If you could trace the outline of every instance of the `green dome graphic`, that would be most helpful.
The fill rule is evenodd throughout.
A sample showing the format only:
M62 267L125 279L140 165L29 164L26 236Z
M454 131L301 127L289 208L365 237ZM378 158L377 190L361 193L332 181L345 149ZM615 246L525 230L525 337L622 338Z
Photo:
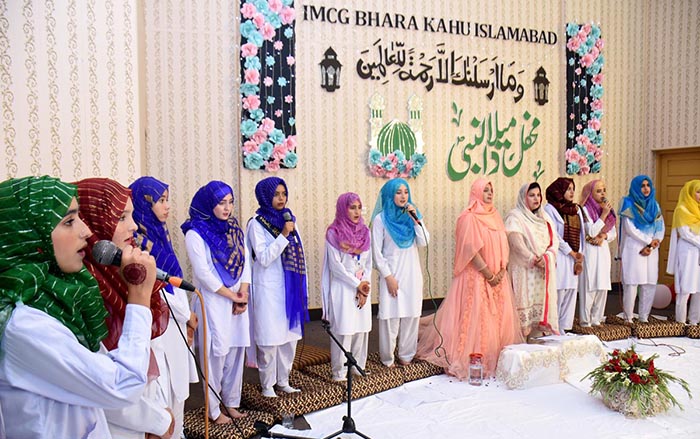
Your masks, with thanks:
M409 160L416 150L416 139L415 135L407 124L395 119L391 121L380 130L377 139L377 147L383 156L385 156L397 150L403 152L406 158Z

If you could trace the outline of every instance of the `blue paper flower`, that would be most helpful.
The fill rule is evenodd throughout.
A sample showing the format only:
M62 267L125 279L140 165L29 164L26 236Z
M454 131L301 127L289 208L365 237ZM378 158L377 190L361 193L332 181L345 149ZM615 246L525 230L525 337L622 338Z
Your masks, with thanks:
M288 123L290 126L294 126L296 121L294 117L291 117L288 119Z
M262 110L258 108L258 109L250 111L250 117L257 122L259 122L263 119L264 115L264 114L263 110Z
M378 165L382 157L382 154L375 148L371 148L369 154L369 161L371 165Z
M583 144L579 143L577 143L574 148L579 154L579 155L583 155L586 154L587 150L585 146Z
M250 20L246 20L245 22L241 24L240 28L240 32L243 37L250 40L250 36L255 32L257 32L257 29L254 23Z
M275 144L279 144L283 142L284 140L284 132L279 129L273 129L269 134L269 139Z
M567 135L569 139L573 139L575 136L575 135L574 131L569 131L567 134Z
M591 113L591 118L600 119L598 120L602 119L603 113L601 110L596 110Z
M418 167L419 171L427 162L427 157L423 154L416 153L412 155L411 159L414 163L414 168Z
M265 160L269 159L273 150L273 144L267 141L262 143L259 146L259 152Z
M291 39L292 38L294 34L293 29L288 27L284 32L284 36L289 39Z
M287 79L283 77L279 77L277 80L278 85L282 87L286 86L288 83Z
M575 23L568 23L566 28L566 32L569 37L573 36L577 34L579 30L579 26Z
M240 85L239 89L241 93L245 96L255 95L259 94L259 86L254 84L245 83Z
M597 135L597 131L590 128L586 128L583 130L583 134L588 137L592 141L593 138Z
M578 104L580 101L580 97L578 96L574 96L574 103Z
M268 104L274 104L275 100L275 97L273 96L268 96L266 100Z
M269 11L268 1L264 0L253 0L252 2L253 4L259 12L264 14L265 13Z
M266 58L266 66L270 67L274 66L275 62L275 58L273 56L269 55Z
M600 162L596 162L591 165L591 171L592 173L596 173L600 172L601 168L601 166Z
M580 171L580 167L578 163L576 162L571 162L567 164L567 172L569 175L576 174Z
M387 171L391 171L394 167L393 163L389 160L387 159L386 158L382 164L382 167Z
M250 56L245 58L245 62L244 65L246 69L262 70L261 69L261 64L260 60L258 56Z
M569 66L573 66L575 63L575 62L574 58L569 58L568 61Z
M269 14L265 14L268 23L270 23L275 29L279 29L282 25L282 22L279 16L275 13L271 13Z
M594 85L590 90L590 95L596 99L600 99L603 95L603 90L602 86L598 85Z
M286 167L290 168L294 168L296 167L298 158L296 153L292 152L288 152L284 159L283 158L282 162Z
M583 121L587 121L588 117L585 113L581 115L581 120Z
M247 39L251 43L257 46L258 47L262 47L264 40L260 32L256 31L250 34Z
M247 119L243 121L242 120L240 128L241 134L242 134L246 137L251 137L258 129L258 125L255 121L248 119Z
M292 4L294 0L282 0L282 4L285 6L288 6L292 5Z
M581 79L580 82L580 86L582 87L586 87L587 83L586 79Z
M405 155L402 151L398 150L396 150L395 149L394 154L399 162L405 161L406 159Z
M244 159L244 164L247 169L260 169L263 165L263 158L259 153L255 152L247 155Z
M593 36L594 39L599 39L601 32L600 28L596 25L592 25L591 27L591 31L589 35Z

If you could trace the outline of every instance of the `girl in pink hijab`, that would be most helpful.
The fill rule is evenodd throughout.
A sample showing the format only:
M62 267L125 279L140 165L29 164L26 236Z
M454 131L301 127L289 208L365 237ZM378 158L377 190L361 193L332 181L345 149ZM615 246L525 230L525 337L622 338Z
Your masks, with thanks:
M421 319L417 357L443 367L447 373L463 380L468 378L469 368L469 354L474 352L483 354L484 377L494 376L500 351L504 346L522 341L513 303L513 294L507 268L509 253L508 240L502 218L493 204L494 193L492 184L481 177L472 184L469 203L457 220L455 236L456 244L453 271L453 280L449 291L436 314Z

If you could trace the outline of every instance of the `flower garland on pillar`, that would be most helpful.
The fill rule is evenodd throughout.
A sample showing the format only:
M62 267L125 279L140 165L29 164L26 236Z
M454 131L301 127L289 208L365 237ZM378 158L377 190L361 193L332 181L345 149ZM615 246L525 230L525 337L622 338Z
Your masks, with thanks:
M567 121L566 172L571 175L575 174L582 175L600 172L603 153L602 147L601 122L603 114L603 75L601 71L604 64L604 57L602 53L604 41L601 37L600 27L593 23L582 24L568 23L566 28L567 38L566 48L567 64Z
M295 116L295 78L294 25L296 12L293 6L293 0L241 0L241 19L240 33L241 37L240 61L241 65L241 80L240 91L242 108L240 130L242 141L243 165L248 169L262 169L273 172L282 168L293 168L297 167Z

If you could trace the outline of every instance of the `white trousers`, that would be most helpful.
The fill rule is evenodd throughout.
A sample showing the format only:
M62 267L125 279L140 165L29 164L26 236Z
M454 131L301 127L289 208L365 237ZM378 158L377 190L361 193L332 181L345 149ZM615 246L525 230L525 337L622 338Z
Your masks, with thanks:
M562 334L564 330L572 330L576 307L577 289L573 288L574 289L563 289L557 290L558 296L558 301L559 329Z
M221 413L219 402L214 393L215 392L221 396L225 406L230 407L239 407L241 398L245 353L245 347L235 347L230 349L227 355L223 356L214 356L210 355L208 358L209 366L209 384L214 391L205 388L207 395L209 406L209 415L211 419L216 420Z
M582 326L599 325L603 319L604 315L608 292L608 290L596 290L586 291L583 289L579 289L579 318Z
M364 369L366 365L368 345L369 332L364 332L348 335L344 335L334 334L345 350L351 353L360 367ZM331 366L333 380L341 380L345 379L347 374L346 357L342 351L333 340L330 340ZM354 366L352 373L358 373Z
M639 320L643 322L647 322L651 310L656 289L656 284L647 284L637 285L625 284L623 287L623 308L624 318L630 321L633 317L633 313L635 301L637 294L637 289L639 286L639 304L638 308Z
M688 318L691 325L697 325L700 321L700 291L692 294L680 294L676 295L675 320L678 322L686 323L686 319ZM690 309L689 314L687 304L690 299Z
M276 384L280 386L289 386L289 375L293 364L297 342L296 340L277 346L257 346L257 358L260 382L263 389L270 389Z
M383 364L390 367L394 362L394 352L396 348L398 336L398 358L404 362L410 362L416 354L419 322L419 317L405 317L407 318L381 319L378 320L379 332L379 344L380 358Z

